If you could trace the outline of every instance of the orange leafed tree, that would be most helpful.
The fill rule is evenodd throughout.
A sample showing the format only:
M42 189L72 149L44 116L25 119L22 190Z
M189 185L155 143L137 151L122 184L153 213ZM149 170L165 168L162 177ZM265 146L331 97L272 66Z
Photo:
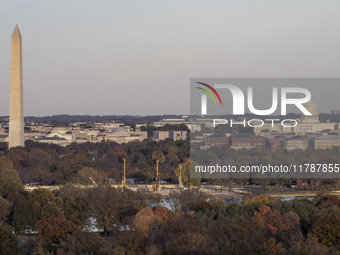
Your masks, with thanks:
M136 228L145 232L148 232L149 228L150 230L151 225L156 219L156 218L151 208L147 207L146 207L136 214L134 222Z
M277 212L272 210L270 207L263 205L259 208L259 211L255 211L254 213L255 217L257 217L263 225L270 227L274 234L276 233L277 229L277 227L275 226L279 219L279 216Z

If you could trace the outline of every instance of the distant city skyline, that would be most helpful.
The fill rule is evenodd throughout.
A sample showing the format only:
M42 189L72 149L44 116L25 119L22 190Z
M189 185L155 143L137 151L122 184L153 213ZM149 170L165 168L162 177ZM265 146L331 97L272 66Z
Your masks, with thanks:
M338 33L340 18L338 14L340 2L311 0L293 1L248 0L242 1L197 1L192 0L183 2L150 0L142 1L66 1L50 2L39 0L29 2L22 0L0 2L0 84L2 89L0 95L0 116L7 116L9 112L9 95L11 34L17 23L23 36L24 96L25 116L42 116L58 114L83 115L126 115L189 114L190 96L190 77L339 77L340 59L340 37Z

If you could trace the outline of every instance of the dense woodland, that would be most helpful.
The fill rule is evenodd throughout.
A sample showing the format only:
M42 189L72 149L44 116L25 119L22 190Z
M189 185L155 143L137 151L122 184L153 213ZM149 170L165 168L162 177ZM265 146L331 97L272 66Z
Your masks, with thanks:
M340 198L321 191L312 201L307 199L297 199L289 201L271 200L265 195L246 198L243 202L236 203L210 197L197 191L189 191L175 192L165 199L152 192L115 189L101 182L105 178L121 179L123 168L122 159L126 157L128 177L134 177L145 182L153 182L155 177L155 160L160 160L161 179L177 183L178 165L182 164L182 178L185 184L200 185L200 180L189 179L189 141L172 141L171 139L159 142L148 140L120 145L112 142L75 144L64 147L28 141L25 148L15 148L8 150L5 145L0 151L0 254L302 254L339 254L340 246ZM278 188L295 183L302 189L317 189L337 187L337 180L309 180L263 179L247 181L256 182L265 187L271 185ZM234 152L230 150L231 155L237 160L243 160L239 153L263 160L273 160L270 150L257 151L253 150ZM23 183L32 183L51 184L61 184L63 188L54 192L44 189L36 189L29 193L24 190ZM317 152L311 151L292 153L282 150L282 155L297 156L318 156ZM74 184L92 184L90 176L98 183L98 187L76 188ZM238 180L203 180L227 185ZM331 157L339 155L335 149L324 154Z
M183 164L182 178L186 184L200 185L200 180L190 179L189 159L190 153L189 144L187 140L174 141L170 139L158 142L151 140L138 141L125 144L119 144L112 142L73 144L65 147L28 141L25 148L13 148L8 151L6 144L0 144L0 169L12 168L16 170L24 184L58 185L73 184L91 184L90 176L98 183L102 183L104 179L113 178L120 182L123 174L123 158L126 158L127 166L127 178L134 178L137 182L150 183L155 182L156 168L155 159L160 160L159 168L161 180L177 184L179 172L178 170L179 164ZM339 164L340 154L339 148L324 150L315 150L311 148L305 151L298 151L290 152L281 148L274 151L269 149L261 150L254 149L250 150L240 150L236 151L227 147L214 147L209 151L196 152L194 156L200 156L200 160L207 163L214 162L219 162L220 158L224 158L229 163L248 165L255 164L259 162L273 164L283 162L305 162L313 161L320 162L324 160ZM253 183L269 188L276 185L289 188L293 184L297 185L297 179L232 179L228 180L222 179L210 179L202 181L229 186L233 183L240 184ZM340 184L338 179L306 179L298 181L304 183L304 189L317 190L323 188L337 188Z
M232 203L226 204L224 200L210 198L200 193L186 191L172 194L164 201L154 193L116 189L103 185L93 188L84 189L67 186L54 193L45 189L37 189L29 193L25 192L16 171L7 169L0 172L0 254L241 254L316 254L339 254L340 244L340 198L321 192L313 201L306 199L297 199L289 201L270 200L264 195L245 199L242 203Z
M70 183L79 183L79 174L90 172L96 172L92 177L101 182L106 178L110 178L121 179L123 172L123 158L127 159L127 176L136 178L141 181L148 182L154 180L156 171L155 168L155 157L159 157L160 161L160 170L162 174L162 180L176 180L174 169L181 163L186 162L189 156L189 143L186 141L173 141L169 139L165 141L157 142L150 140L146 140L142 142L132 142L120 145L113 142L74 144L64 147L28 141L25 148L16 148L9 150L5 149L0 152L0 167L13 168L17 170L21 178L24 183L38 183L46 185L56 185ZM82 184L87 184L88 180L83 180Z

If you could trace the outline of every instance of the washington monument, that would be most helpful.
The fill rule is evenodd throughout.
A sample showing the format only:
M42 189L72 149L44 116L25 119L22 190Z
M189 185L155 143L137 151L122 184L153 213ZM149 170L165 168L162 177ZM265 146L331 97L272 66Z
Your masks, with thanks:
M22 55L22 39L20 31L17 24L16 26L11 39L11 56L10 79L10 94L9 117L9 148L19 146L24 146L24 124L23 101L23 78Z

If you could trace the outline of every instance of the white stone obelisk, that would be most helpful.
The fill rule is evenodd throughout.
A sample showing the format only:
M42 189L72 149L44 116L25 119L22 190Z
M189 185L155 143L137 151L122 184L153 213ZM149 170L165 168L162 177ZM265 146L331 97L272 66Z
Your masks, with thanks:
M17 24L16 26L11 39L11 57L10 80L10 94L9 117L9 148L19 146L24 146L24 123L23 100L23 78L22 55L22 39L20 31Z

